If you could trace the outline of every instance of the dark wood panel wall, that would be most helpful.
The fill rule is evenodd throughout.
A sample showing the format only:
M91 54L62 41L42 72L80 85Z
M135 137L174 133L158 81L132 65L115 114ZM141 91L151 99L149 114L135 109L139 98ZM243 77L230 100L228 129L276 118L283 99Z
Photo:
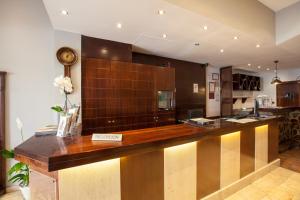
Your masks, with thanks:
M104 59L86 58L82 60L82 106L83 134L90 134L94 132L111 132L153 127L161 125L174 124L175 120L174 111L162 111L158 110L157 101L157 91L161 89L164 90L174 90L174 80L171 75L175 73L173 68L164 68L126 62L105 60ZM164 81L160 77L161 73L166 75Z
M132 62L137 63L153 65L160 66L170 66L175 68L175 72L176 102L176 119L187 119L187 113L189 109L203 109L205 116L206 94L206 68L204 64L195 63L179 60L157 56L144 54L133 52L132 57ZM193 93L193 83L197 83L199 87L199 93Z
M107 40L96 38L84 36L82 36L81 43L81 56L85 58L94 58L112 60L118 61L131 62L132 60L132 45L130 44L123 43Z
M221 115L222 117L227 116L231 116L233 113L233 98L232 100L233 95L232 92L233 94L232 73L232 68L230 65L229 67L225 67L220 69L221 95Z
M0 72L0 151L2 151L5 147L5 80L6 72ZM5 159L0 156L0 194L2 194L5 192L6 176Z
M149 94L151 87L155 87L155 91L160 90L176 90L176 118L177 120L188 118L188 110L193 109L202 109L205 116L206 92L206 80L205 65L201 64L162 57L132 52L132 45L123 43L84 36L82 36L82 98L83 128L84 134L89 126L88 132L97 131L101 131L108 132L112 131L151 127L158 125L166 125L175 120L173 114L175 111L167 112L156 112L155 107L157 103L157 94ZM140 125L132 125L131 121L138 122L127 114L123 115L120 111L124 110L131 111L135 110L136 117L141 121ZM198 94L193 92L193 84L198 84L199 90ZM133 90L133 83L140 83ZM140 101L133 103L134 99L140 99ZM135 108L129 108L128 105L134 105ZM120 122L124 128L119 129ZM156 66L156 71L150 68ZM96 100L95 98L101 99L101 101ZM140 126L143 120L144 125ZM140 76L135 76L137 72ZM141 108L141 112L136 111ZM176 83L173 86L172 82Z
M131 45L117 42L82 36L82 110L83 132L84 136L95 132L111 132L145 128L171 124L175 124L175 110L165 111L158 110L157 93L160 90L166 90L175 91L175 69L170 67L160 67L151 65L132 63L132 56Z

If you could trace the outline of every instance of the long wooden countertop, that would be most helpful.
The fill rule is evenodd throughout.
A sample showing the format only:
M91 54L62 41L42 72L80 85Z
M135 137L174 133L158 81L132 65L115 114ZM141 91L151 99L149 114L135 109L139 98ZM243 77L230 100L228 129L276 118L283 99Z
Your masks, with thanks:
M257 121L244 124L230 122L220 119L218 119L214 125L209 127L197 127L186 124L175 125L152 128L138 130L126 131L122 132L123 136L123 142L117 142L92 141L90 136L81 136L61 138L54 136L34 136L15 148L15 157L16 159L44 172L49 172L82 165L105 160L116 158L133 154L153 151L159 149L201 140L204 137L217 136L226 134L240 130L244 128L257 126L267 124L278 119L278 117L272 117L265 119L261 119Z

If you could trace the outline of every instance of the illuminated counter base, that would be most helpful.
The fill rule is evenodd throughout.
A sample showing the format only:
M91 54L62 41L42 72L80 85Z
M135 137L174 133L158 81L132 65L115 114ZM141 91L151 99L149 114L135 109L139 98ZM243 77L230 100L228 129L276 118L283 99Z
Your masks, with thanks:
M199 141L176 146L148 153L138 154L76 167L59 170L56 178L59 182L51 181L45 175L36 176L39 181L32 181L33 197L44 196L47 190L47 199L74 200L90 199L105 200L179 200L188 199L188 200L205 198L206 199L222 199L227 197L231 194L254 181L258 177L260 177L276 167L280 163L276 155L278 139L278 130L271 124L248 128L239 131L218 136L213 136L204 138ZM46 187L40 187L40 183L46 183L50 183Z

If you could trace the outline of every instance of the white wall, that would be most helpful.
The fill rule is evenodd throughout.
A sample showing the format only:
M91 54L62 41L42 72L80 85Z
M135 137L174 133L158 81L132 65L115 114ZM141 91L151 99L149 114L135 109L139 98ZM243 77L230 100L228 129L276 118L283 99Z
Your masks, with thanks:
M209 99L209 82L216 82L216 86L220 86L220 81L218 81L212 80L212 73L218 73L219 75L219 68L211 66L208 66L206 69L206 115L207 117L211 117L220 116L220 87L216 87L215 98L216 99Z
M6 119L7 148L13 148L21 143L21 138L16 126L15 118L20 117L24 124L24 134L26 139L33 135L35 130L40 127L49 124L55 123L56 116L50 109L51 106L63 103L63 98L58 91L53 85L53 81L55 77L63 73L63 67L56 60L56 50L62 46L69 46L76 49L79 54L81 48L80 35L76 34L59 31L54 31L50 22L42 1L38 0L28 0L24 1L16 0L0 0L0 71L8 71L7 80ZM79 103L81 94L80 89L80 60L77 65L73 66L72 72L75 89L75 93L71 97L72 103Z
M300 33L300 22L299 24L300 18L300 2L297 3L292 5L277 12L276 15L276 40L277 44L280 44L299 35Z

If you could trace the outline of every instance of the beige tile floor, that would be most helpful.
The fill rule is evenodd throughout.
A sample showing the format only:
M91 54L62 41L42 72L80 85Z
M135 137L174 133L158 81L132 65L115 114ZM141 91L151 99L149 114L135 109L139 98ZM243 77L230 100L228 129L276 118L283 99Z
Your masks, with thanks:
M270 173L241 190L229 197L225 200L300 200L300 173L295 172L287 169L281 168L277 168ZM1 200L22 200L21 193L19 192L9 193L4 195L0 197Z
M280 167L274 170L260 179L229 197L225 200L300 200L300 173L299 173L286 169Z
M18 192L14 192L8 193L2 196L0 196L0 200L23 200L22 196L20 191L16 191Z

